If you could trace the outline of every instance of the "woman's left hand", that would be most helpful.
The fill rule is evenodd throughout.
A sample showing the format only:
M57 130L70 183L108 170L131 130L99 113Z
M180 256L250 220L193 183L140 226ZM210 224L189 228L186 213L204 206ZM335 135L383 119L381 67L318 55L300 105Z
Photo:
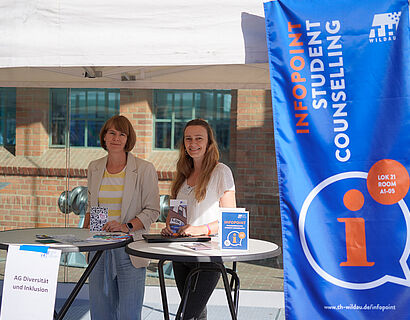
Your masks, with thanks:
M193 236L202 235L204 234L203 230L201 226L193 226L189 224L183 226L178 230L178 234L182 236Z
M126 230L124 231L124 227L125 225L120 223L116 221L109 221L103 226L102 231L112 232L128 232L128 230Z

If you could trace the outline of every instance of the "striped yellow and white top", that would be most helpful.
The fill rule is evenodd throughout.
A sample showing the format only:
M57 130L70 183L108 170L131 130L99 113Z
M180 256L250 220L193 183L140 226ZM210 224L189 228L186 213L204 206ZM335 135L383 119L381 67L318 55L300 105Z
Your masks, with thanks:
M125 173L125 167L122 171L116 174L111 174L105 169L99 192L99 197L98 199L100 207L104 207L108 208L108 221L112 221L114 220L120 222L121 208L124 187Z

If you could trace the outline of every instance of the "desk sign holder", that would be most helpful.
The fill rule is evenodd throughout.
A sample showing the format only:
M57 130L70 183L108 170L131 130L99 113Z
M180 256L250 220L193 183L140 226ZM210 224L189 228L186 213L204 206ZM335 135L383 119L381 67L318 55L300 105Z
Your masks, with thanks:
M44 246L26 245L9 245L8 250L6 263L1 307L0 320L19 319L44 320L53 319L58 273L61 251Z
M249 236L249 212L242 208L220 208L219 219L219 246L221 250L248 250Z

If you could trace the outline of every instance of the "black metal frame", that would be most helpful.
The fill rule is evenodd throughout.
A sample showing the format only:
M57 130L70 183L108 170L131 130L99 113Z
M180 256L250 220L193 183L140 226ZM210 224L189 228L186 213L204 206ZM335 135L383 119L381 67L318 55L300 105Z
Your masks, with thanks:
M64 253L79 252L89 252L94 251L96 252L93 258L75 286L59 312L54 311L54 320L62 320L86 281L102 254L106 250L123 247L133 241L132 236L129 239L121 241L105 242L88 244L87 242L80 245L76 245L68 244L64 246L60 243L57 245L50 244L49 248L60 250ZM76 234L78 230L89 232L85 229L68 227L69 228L56 227L54 228L34 228L18 229L3 231L0 234L2 235L0 243L0 250L8 250L9 244L15 243L9 240L11 234L15 236L11 238L16 238L20 239L16 244L23 243L37 245L35 234L48 234L52 235L58 232L58 234L63 233L72 233Z
M185 284L183 296L180 303L175 320L179 320L182 319L185 310L189 292L195 276L203 271L207 271L220 272L222 276L225 291L231 316L233 320L237 320L239 297L240 282L236 272L236 263L235 261L232 269L226 268L223 263L219 263L215 262L213 266L204 266L198 265L198 267L191 270L187 277ZM169 312L167 299L164 273L163 269L163 265L166 259L161 259L158 264L158 268L160 287L163 308L164 318L165 320L169 320ZM231 276L231 283L228 279L228 272ZM232 290L234 294L234 298L232 298Z
M100 250L95 252L95 254L93 258L84 272L75 286L59 312L54 311L54 319L57 320L62 320L70 307L89 276L95 266L100 258L103 252L104 251Z

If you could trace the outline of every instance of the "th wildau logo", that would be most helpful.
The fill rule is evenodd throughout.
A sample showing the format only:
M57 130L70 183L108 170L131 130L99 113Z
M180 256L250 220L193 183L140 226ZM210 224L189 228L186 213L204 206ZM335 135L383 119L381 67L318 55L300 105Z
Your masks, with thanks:
M396 40L396 33L400 20L401 12L394 12L390 13L375 14L373 20L369 36L369 40L371 43L376 42L383 42Z

